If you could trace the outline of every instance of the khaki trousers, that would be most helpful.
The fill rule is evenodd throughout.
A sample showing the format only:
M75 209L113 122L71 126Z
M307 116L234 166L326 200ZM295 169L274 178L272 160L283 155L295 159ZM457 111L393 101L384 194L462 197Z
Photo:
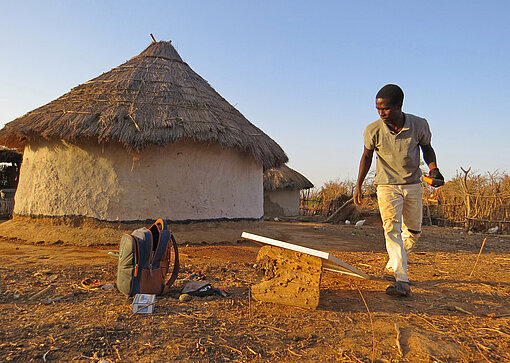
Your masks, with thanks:
M421 231L422 215L422 189L421 184L409 184L405 185L377 185L377 195L380 213L383 224L387 251L389 258L386 268L394 273L397 281L408 282L407 263L408 256L411 251L417 242Z

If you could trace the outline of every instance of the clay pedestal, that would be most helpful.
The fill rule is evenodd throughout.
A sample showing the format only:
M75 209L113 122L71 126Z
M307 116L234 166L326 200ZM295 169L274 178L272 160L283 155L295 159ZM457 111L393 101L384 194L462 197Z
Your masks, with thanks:
M257 259L258 270L264 274L260 282L251 288L252 297L256 300L283 304L305 308L314 309L318 306L319 298L319 289L322 271L322 259L315 256L274 246L263 246L260 250Z

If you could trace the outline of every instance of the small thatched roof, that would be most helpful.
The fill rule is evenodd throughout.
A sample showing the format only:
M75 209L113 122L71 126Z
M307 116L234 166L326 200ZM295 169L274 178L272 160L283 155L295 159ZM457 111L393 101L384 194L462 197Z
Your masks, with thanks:
M57 99L24 115L7 124L0 132L0 142L11 147L23 147L27 139L42 137L73 141L84 138L96 139L100 142L119 141L130 151L137 152L149 145L162 145L188 139L196 141L215 143L249 153L267 169L281 165L289 159L277 143L247 120L243 115L223 98L202 78L183 61L169 41L154 42L138 56L100 76L76 87Z
M280 168L273 168L265 171L263 176L263 180L264 190L273 191L281 189L299 189L297 190L313 188L314 186L307 178L298 172L283 164Z

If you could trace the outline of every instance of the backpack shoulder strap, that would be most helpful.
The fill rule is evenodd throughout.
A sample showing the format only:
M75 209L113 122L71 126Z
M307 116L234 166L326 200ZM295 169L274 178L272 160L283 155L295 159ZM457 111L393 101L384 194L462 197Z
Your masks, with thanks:
M158 219L154 224L158 227L160 231L168 229L166 220L162 219Z
M174 256L175 254L174 261L174 265L172 273L170 278L165 285L165 290L167 290L174 283L177 278L179 271L180 267L179 260L179 256L178 247L175 239L172 232L170 232L170 238L172 242L174 250Z
M134 248L134 265L135 263L134 270L134 277L137 277L138 275L139 269L139 265L140 251L139 242L137 237L131 234L128 235L131 236L133 240Z

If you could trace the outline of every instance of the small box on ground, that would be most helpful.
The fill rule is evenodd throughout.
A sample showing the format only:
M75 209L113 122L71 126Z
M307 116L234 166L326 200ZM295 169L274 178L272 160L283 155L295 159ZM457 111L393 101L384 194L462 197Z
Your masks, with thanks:
M154 303L156 298L156 294L136 294L133 301L133 313L148 314L152 314L154 310Z

